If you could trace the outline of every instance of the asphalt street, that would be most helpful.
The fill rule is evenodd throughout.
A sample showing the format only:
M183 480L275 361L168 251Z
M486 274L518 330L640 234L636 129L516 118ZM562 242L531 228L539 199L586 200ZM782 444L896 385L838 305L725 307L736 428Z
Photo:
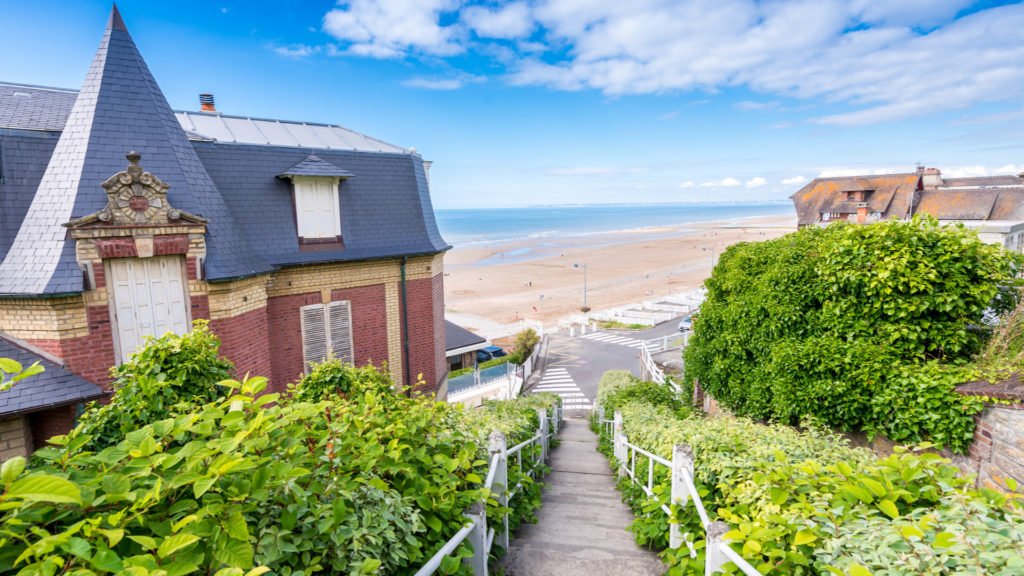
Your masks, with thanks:
M640 355L638 347L641 341L678 333L678 318L638 332L605 330L571 337L565 331L550 336L547 353L547 363L542 378L531 386L530 391L538 392L547 390L556 393L565 392L564 405L569 408L571 398L575 398L574 406L584 409L589 408L595 399L600 378L608 370L623 369L640 376ZM579 392L586 398L585 402L579 402Z

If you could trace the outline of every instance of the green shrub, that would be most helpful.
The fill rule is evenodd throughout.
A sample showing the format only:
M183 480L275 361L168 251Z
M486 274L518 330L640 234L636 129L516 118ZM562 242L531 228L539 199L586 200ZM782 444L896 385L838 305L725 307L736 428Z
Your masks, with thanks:
M513 351L508 356L510 362L519 365L523 364L532 353L534 348L540 341L539 335L531 328L527 328L516 335Z
M97 453L84 424L40 451L28 471L22 457L5 462L0 473L0 573L41 574L189 574L260 574L266 568L277 574L339 573L343 574L408 573L423 565L463 524L465 507L486 497L493 526L505 509L482 488L489 467L488 434L500 428L512 443L533 437L538 425L536 407L546 407L558 399L548 395L487 404L482 410L464 411L460 406L398 395L380 370L322 363L290 399L263 392L266 378L226 381L223 396L170 417L143 424ZM509 504L511 526L533 519L541 486L512 466L510 481L522 485L520 495ZM458 558L467 553L465 544L443 563L443 573L466 573ZM531 448L522 455L528 464L540 448Z
M307 401L314 402L335 397L347 397L351 395L371 391L381 394L386 394L395 390L395 386L385 366L379 368L372 365L357 367L334 357L313 365L311 370L296 383L289 387L292 398L297 401Z
M902 439L934 441L961 453L967 448L978 404L960 401L945 373L931 364L958 366L970 360L983 344L984 331L970 328L981 324L986 310L1003 310L1012 305L1018 256L979 240L975 233L962 227L942 226L932 219L918 217L911 221L891 221L865 226L841 225L810 227L771 241L739 244L727 248L706 284L709 296L694 319L694 333L685 351L686 381L699 380L706 391L734 414L794 424L809 415L836 429L887 433ZM915 398L937 414L937 418L883 408L891 398Z
M879 459L866 449L850 448L846 441L824 429L809 425L802 432L784 425L763 425L744 418L679 418L670 407L636 400L618 407L630 442L668 459L676 443L692 447L695 464L695 485L712 519L719 518L734 528L729 534L733 548L765 574L858 574L856 564L878 574L1012 574L1024 567L1024 520L1018 496L1006 497L989 490L973 490L948 461L928 451L911 452L901 448L890 457ZM637 518L631 529L640 543L660 550L672 574L703 574L703 530L692 503L677 511L676 519L699 554L691 559L688 548L668 549L669 518L660 507L669 504L670 474L658 465L653 499L625 480L620 485ZM647 470L646 458L637 455L636 470Z
M607 400L610 394L614 393L617 389L631 385L639 381L627 370L609 370L604 373L598 383L597 402L598 406L607 406ZM606 415L612 411L606 410Z
M223 391L218 387L218 383L231 377L233 366L229 361L219 356L220 339L209 330L207 320L196 320L191 331L182 335L169 333L157 338L147 338L145 346L129 357L128 361L112 369L114 393L109 404L90 403L80 418L76 433L90 438L87 448L98 450L117 444L129 433L147 424L186 413L221 396Z

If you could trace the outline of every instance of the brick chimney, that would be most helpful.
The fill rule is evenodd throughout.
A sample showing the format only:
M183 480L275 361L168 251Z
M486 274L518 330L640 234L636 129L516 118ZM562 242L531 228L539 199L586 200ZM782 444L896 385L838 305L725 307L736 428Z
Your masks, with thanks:
M217 112L215 107L215 103L213 94L209 93L199 93L200 111L205 112Z
M918 173L922 178L922 186L926 189L937 189L942 183L942 179L940 170L936 168L932 168L918 167Z
M857 224L865 224L867 220L868 212L868 204L865 202L860 202L857 206Z

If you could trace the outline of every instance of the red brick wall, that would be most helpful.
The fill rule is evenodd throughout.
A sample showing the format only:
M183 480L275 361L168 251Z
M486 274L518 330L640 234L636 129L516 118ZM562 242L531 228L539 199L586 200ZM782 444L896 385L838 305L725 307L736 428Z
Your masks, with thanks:
M388 361L388 339L386 322L387 314L385 286L382 284L368 286L333 290L331 297L332 301L347 300L351 302L353 338L354 342L354 363L360 366L370 362L379 365Z
M192 320L203 319L210 319L209 302L208 295L190 295L191 317Z
M271 388L275 391L283 391L287 383L296 381L303 372L303 357L299 308L306 305L322 303L321 293L317 292L304 294L268 298L266 310L269 348L272 352L271 367Z
M210 321L210 327L221 339L220 353L234 363L236 376L240 379L246 375L272 377L271 354L268 338L267 308L260 308L226 319L219 319ZM192 305L195 306L195 298Z
M50 340L28 340L28 342L64 360L66 369L90 381L98 384L105 389L109 389L110 380L109 370L114 364L114 346L108 305L95 305L86 307L89 335L81 337L58 341Z
M53 436L65 434L73 427L75 418L75 405L71 405L33 413L28 415L32 436L33 449L39 449L47 446L47 440Z
M426 386L417 390L427 392L438 390L440 380L447 375L445 352L443 296L443 278L440 274L429 279L409 280L407 288L408 324L410 343L409 353L410 375L414 382L421 373Z

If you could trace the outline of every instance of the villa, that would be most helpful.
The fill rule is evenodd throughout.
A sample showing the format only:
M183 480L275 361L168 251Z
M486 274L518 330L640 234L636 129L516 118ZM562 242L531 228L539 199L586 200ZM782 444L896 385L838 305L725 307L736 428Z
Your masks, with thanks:
M131 355L148 335L188 331L195 319L206 319L222 341L222 353L235 363L238 375L266 375L278 392L328 354L357 363L386 363L395 380L444 397L447 379L443 290L443 255L450 247L438 233L431 204L427 163L415 150L402 148L339 126L228 115L217 111L212 95L202 94L200 111L172 111L115 8L80 91L0 82L0 356L45 363L51 377L0 394L0 429L22 439L21 453L70 428L82 402L109 393L109 369Z
M939 169L921 167L916 172L900 174L851 176L815 179L791 196L798 216L798 226L825 225L839 220L864 224L893 218L908 219L915 214L928 214L943 222L959 222L977 230L983 240L1001 245L1012 251L1024 251L1024 174L958 178L944 178Z

